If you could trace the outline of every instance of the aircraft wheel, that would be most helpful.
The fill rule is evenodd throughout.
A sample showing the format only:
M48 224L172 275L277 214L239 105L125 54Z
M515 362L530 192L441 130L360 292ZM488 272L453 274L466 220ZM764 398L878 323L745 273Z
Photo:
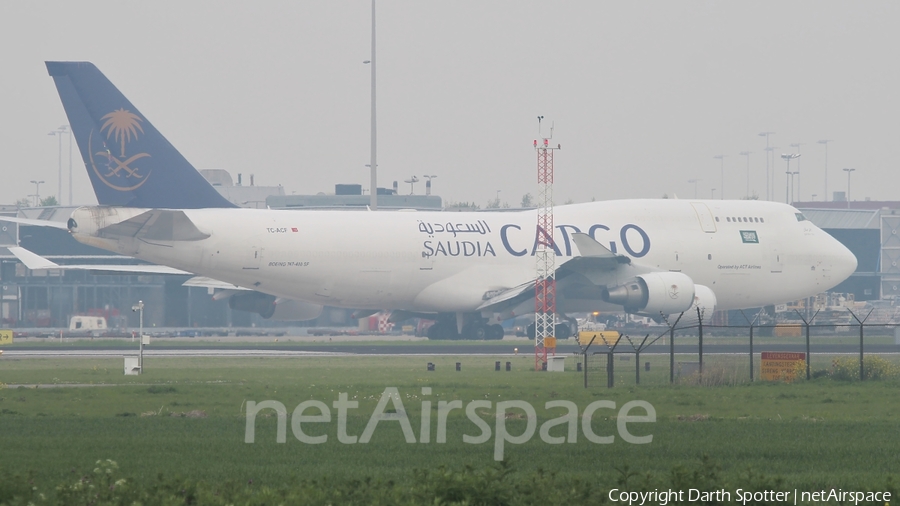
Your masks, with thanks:
M488 327L489 331L489 339L494 340L502 340L504 336L505 332L504 328L500 324L495 324Z
M462 339L471 340L484 340L489 338L489 328L487 325L480 323L469 323L463 327L461 335Z
M571 329L569 325L565 323L560 323L555 326L555 332L556 336L555 337L559 340L564 340L569 339L572 335Z

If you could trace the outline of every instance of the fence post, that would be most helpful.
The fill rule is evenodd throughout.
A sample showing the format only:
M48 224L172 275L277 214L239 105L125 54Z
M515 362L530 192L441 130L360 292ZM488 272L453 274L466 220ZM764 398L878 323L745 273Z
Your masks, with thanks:
M753 382L754 380L754 363L753 340L753 332L754 328L752 322L750 326L749 341L750 351L749 355L750 369L750 381Z
M607 364L608 388L613 388L614 384L614 356L612 351L607 353Z
M588 351L591 346L596 338L596 335L591 338L591 340L587 346L583 348L582 353L583 351L583 364L584 384L584 388L587 389L588 387ZM580 346L580 340L579 343Z
M860 333L859 369L860 381L864 381L864 326L863 322L860 322L860 326L859 335Z
M583 354L583 364L584 384L584 388L587 389L588 387L588 355L586 351Z
M749 348L750 377L750 381L753 382L754 380L754 352L753 350L754 346L753 342L754 332L754 323L758 321L763 310L761 309L757 314L752 321L747 318L745 313L741 309L741 313L750 326L749 339Z
M809 380L811 379L811 364L810 341L810 322L804 321L805 326L806 346L806 379ZM808 307L807 309L807 315L808 313Z
M670 383L674 383L674 346L675 330L673 325L670 328Z
M864 380L864 323L872 313L875 309L870 310L866 317L861 320L857 317L853 311L848 308L848 311L859 324L860 328L859 333L860 333L859 350L859 373L860 381Z
M696 309L698 317L699 341L699 375L702 382L703 366L703 328L702 313L700 307L697 307Z
M640 385L640 352L636 351L635 355L636 373L636 385Z
M663 320L664 320L669 328L670 338L670 383L674 383L674 348L675 328L680 321L684 314L684 312L680 313L674 324L670 324L667 316L661 312L660 315Z
M646 334L639 346L635 347L633 343L629 337L629 342L634 350L635 352L636 380L636 385L640 385L640 353L650 336L650 334Z

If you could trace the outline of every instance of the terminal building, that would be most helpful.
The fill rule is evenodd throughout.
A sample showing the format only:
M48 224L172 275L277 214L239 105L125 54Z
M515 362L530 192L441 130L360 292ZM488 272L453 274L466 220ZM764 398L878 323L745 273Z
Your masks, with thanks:
M799 202L794 204L813 223L827 232L841 242L856 255L858 262L857 270L852 276L831 291L852 294L856 301L887 300L900 300L900 201L854 201L849 203L845 201L831 202Z

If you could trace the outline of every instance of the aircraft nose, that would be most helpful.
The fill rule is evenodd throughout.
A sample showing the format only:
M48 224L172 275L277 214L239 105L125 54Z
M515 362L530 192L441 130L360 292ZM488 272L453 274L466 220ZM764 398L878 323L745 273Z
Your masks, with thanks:
M845 246L836 240L833 240L835 244L833 248L832 259L834 277L842 281L846 279L855 272L858 265L858 261L854 254Z

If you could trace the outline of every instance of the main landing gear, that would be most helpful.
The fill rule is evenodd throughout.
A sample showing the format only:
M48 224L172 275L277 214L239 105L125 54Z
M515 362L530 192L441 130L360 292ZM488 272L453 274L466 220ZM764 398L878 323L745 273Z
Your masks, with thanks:
M472 340L499 340L503 338L505 332L502 326L498 324L488 324L480 319L470 321L463 325L461 332L457 332L456 320L454 315L443 316L442 314L431 327L427 330L427 337L431 340L453 340L457 339Z
M563 340L568 339L574 335L571 324L567 322L562 322L555 325L554 333L557 340ZM527 336L531 339L535 339L535 325L533 323L527 326L526 331Z

